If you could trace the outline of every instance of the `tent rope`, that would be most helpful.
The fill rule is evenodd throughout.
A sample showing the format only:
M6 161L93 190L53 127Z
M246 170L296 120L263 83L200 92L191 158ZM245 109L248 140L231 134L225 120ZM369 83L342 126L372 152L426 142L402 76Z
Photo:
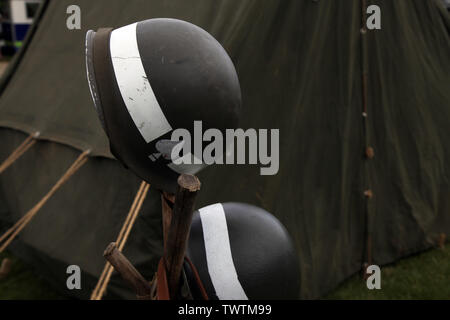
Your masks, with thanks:
M0 253L3 252L21 231L22 229L26 227L31 220L44 205L62 185L80 169L86 162L88 158L87 157L91 150L87 150L81 154L58 181L42 199L31 209L18 221L0 237L0 244L3 243L0 248Z
M7 159L6 158L0 166L0 174L2 173L10 166L19 158L29 149L35 144L37 140L36 139L40 134L39 132L35 132L35 133L30 135L12 152Z
M144 181L142 181L128 214L116 240L118 250L122 251L124 247L137 217L141 209L144 200L150 187L150 185ZM100 277L91 295L90 300L101 300L106 291L109 282L113 271L112 265L108 262L106 262Z

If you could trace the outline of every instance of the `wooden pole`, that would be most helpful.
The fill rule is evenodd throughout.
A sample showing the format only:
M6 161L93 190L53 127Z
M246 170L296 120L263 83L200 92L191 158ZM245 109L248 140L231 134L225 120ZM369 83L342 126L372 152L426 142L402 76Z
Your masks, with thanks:
M113 242L109 244L104 253L104 256L114 268L131 287L135 292L138 299L147 300L151 300L154 294L155 288L151 286L149 282L142 276L130 262L118 249L115 243Z
M190 229L195 202L196 195L200 188L201 184L199 180L196 176L183 174L178 179L178 187L174 204L170 226L167 237L167 242L164 249L164 257L166 264L168 284L171 298L176 300L178 292L181 272L184 261L186 247Z
M0 269L0 280L5 279L3 278L7 277L10 272L12 268L12 261L8 258L4 258L1 264Z
M178 179L178 186L176 196L165 192L161 192L162 208L162 218L164 238L164 259L166 267L167 280L171 299L177 299L180 282L181 271L184 263L185 254L194 208L196 195L200 188L201 184L199 180L196 176L183 174ZM156 291L156 280L152 285L142 276L122 253L117 248L115 243L111 243L104 252L104 256L114 268L131 287L136 293L138 299L151 299L155 297Z
M162 193L161 191L162 214L163 239L163 247L166 248L167 244L168 232L170 228L172 217L172 213L173 207L175 200L175 195L163 191Z

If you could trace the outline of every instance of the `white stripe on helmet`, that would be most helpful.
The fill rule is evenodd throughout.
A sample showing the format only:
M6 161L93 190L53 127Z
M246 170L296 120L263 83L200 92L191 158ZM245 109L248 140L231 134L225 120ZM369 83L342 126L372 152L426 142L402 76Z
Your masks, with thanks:
M249 300L238 278L232 256L225 213L222 204L218 203L199 209L203 232L208 270L209 274L217 296L221 300Z
M156 98L144 69L138 48L136 31L137 23L113 30L110 39L110 50L113 67L117 83L125 105L130 115L145 141L148 143L172 130L172 128L165 116Z

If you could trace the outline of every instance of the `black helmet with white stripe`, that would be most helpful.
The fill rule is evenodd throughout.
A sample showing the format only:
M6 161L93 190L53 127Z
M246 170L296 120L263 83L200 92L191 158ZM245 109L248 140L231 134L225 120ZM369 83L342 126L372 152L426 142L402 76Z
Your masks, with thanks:
M202 208L196 211L192 222L187 252L188 257L197 270L203 285L210 299L230 300L281 299L298 299L300 281L297 255L292 240L284 226L272 215L263 209L245 203L219 203ZM195 280L195 274L186 262L185 270L190 288L195 299L201 296Z
M241 105L241 93L238 79L233 63L224 49L209 33L190 23L174 19L151 19L115 29L108 28L88 32L86 36L86 60L89 85L96 109L104 129L109 138L111 151L122 163L142 178L160 189L171 192L175 190L177 176L181 173L194 174L205 166L204 164L174 164L171 158L171 150L177 143L170 140L172 131L178 128L187 129L193 138L194 121L202 121L202 129L215 128L224 131L228 128L237 128ZM191 153L183 156L193 157Z

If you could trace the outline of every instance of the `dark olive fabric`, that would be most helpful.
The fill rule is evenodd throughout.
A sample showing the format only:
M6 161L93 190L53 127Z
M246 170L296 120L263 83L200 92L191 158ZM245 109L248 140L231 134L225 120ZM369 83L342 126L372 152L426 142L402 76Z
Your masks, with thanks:
M100 157L90 158L88 162L65 183L45 205L22 232L11 248L22 258L38 269L39 273L48 277L55 285L55 289L71 295L88 298L95 285L94 278L99 276L104 265L103 251L110 242L115 241L140 185L140 180L113 160ZM18 220L44 196L80 154L76 149L52 142L41 141L31 148L12 166L0 176L0 190L8 206L9 214L0 216L0 228L2 232ZM161 225L159 192L150 189L124 251L142 273L151 279L162 251L161 244ZM2 144L0 156L2 160L27 136L12 130L1 128L0 133ZM79 265L82 271L82 290L69 291L66 287L66 268L70 265ZM120 277L114 277L111 288L116 291L125 286Z
M369 242L373 263L385 264L433 245L440 233L450 234L450 89L450 18L439 0L366 1L381 7L381 30L370 30L361 37L361 0L307 0L194 0L188 1L132 0L50 1L23 56L12 71L0 98L0 126L8 128L0 130L0 160L4 159L27 136L17 130L29 133L41 131L41 140L0 177L3 199L0 218L5 226L15 221L43 196L81 151L90 148L94 157L53 196L11 247L50 278L61 291L65 289L65 266L78 263L85 274L83 290L67 294L88 298L103 267L102 249L116 237L139 185L139 180L113 160L90 98L84 63L84 38L87 30L102 27L117 27L153 17L169 17L187 20L209 31L226 49L236 66L243 95L243 128L280 128L280 170L276 176L259 176L259 166L214 166L199 174L203 186L196 207L217 202L242 201L262 207L277 216L292 235L299 255L302 299L319 297L360 269L367 257ZM160 203L158 192L152 188L124 252L149 279L161 252ZM81 30L67 30L65 9L73 3L81 7ZM362 64L367 72L367 118L364 126L362 86ZM120 279L114 278L109 293L127 297ZM364 158L365 146L372 146L376 155L371 161ZM373 196L369 201L363 196L366 189L372 189ZM361 38L365 36L366 50L363 56Z

